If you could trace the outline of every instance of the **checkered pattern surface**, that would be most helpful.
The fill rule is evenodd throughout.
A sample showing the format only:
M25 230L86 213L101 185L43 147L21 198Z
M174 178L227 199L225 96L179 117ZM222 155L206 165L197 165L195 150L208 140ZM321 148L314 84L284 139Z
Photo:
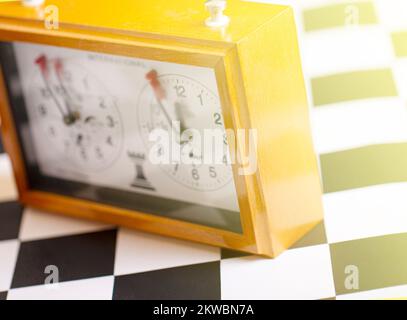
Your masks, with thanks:
M315 146L319 154L324 191L325 220L292 248L274 260L261 258L88 221L79 220L22 207L16 201L16 192L7 155L0 155L0 299L259 299L314 299L407 298L407 122L407 4L405 0L348 1L298 0L294 1L272 1L292 4L296 9L306 77L312 108L311 115ZM53 266L57 267L60 283L51 285L44 284Z

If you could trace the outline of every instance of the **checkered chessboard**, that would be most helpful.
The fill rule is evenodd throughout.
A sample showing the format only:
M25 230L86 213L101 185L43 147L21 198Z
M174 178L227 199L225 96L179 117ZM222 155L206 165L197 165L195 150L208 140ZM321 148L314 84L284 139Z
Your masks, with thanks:
M0 155L0 299L254 299L314 299L407 298L407 49L407 4L405 0L345 1L311 0L275 1L271 2L292 4L296 10L306 78L309 91L315 148L319 154L324 191L325 221L277 259L267 259L111 226L38 211L18 205L9 161L6 155ZM50 274L59 276L59 284L45 284Z

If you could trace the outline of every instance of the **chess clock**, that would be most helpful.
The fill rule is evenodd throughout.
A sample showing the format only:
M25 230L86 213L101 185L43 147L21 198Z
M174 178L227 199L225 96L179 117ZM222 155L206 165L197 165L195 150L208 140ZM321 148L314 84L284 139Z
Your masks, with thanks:
M316 157L313 151L308 114L307 101L292 10L288 7L234 0L226 1L154 0L146 1L78 0L26 1L24 5L18 1L0 4L0 108L4 143L13 165L20 201L26 205L53 212L86 218L270 257L274 257L293 244L322 220L321 190Z

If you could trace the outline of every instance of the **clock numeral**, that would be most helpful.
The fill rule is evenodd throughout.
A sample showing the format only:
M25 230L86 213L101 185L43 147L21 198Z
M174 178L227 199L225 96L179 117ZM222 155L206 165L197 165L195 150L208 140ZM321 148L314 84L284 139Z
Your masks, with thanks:
M178 97L186 97L185 92L186 94L186 90L184 86L180 85L175 85L177 86L174 86L175 91L176 89L176 93Z
M40 104L42 105L39 105L38 110L39 108L39 112L41 116L46 116L47 114L47 109L44 105Z
M217 174L214 167L210 166L212 167L209 167L209 174L211 178L216 178L217 176Z
M113 128L115 126L115 122L112 116L111 117L110 115L106 117L107 121L107 126L111 128Z
M203 100L203 93L201 90L201 92L197 97L199 98L201 106L203 106L204 105Z
M56 135L56 131L54 127L52 126L50 127L49 128L49 132L52 137L55 137Z
M77 146L81 146L84 138L82 134L78 134L76 138L76 144Z
M199 180L200 178L199 174L197 169L193 169L192 172L192 178L195 180Z
M66 91L64 87L59 85L55 85L54 88L55 92L59 95L65 95L67 94Z
M96 147L95 150L96 157L99 159L103 159L104 158L103 153L100 147Z
M157 156L160 157L164 154L164 151L162 146L159 146L157 150Z
M213 117L214 117L215 124L218 125L222 125L222 121L221 120L222 118L220 113L214 113Z
M106 103L104 98L100 97L99 100L99 107L103 109L106 109L107 107Z
M51 94L50 90L45 88L41 88L41 95L43 99L46 99L51 98Z
M83 148L81 148L80 151L80 155L82 158L82 159L86 161L88 157L87 158L87 153L85 149Z
M228 145L227 136L227 135L225 132L223 139L223 141L225 145Z
M111 146L113 146L113 140L111 136L108 136L106 139L106 143Z
M223 163L226 165L228 165L228 159L227 155L224 155L223 158Z

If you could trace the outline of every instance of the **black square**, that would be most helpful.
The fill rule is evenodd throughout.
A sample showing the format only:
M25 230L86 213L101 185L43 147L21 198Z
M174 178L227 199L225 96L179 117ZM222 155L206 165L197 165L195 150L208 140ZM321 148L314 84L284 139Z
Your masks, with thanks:
M298 248L302 248L306 247L319 245L328 243L326 234L324 221L323 221L318 224L310 231L306 234L298 241L292 246L292 249Z
M116 236L117 230L106 231L49 239L27 242L21 244L11 288L13 288L44 284L46 278L51 274L45 272L46 266L55 266L58 268L59 282L83 279L109 275L113 275L115 254ZM54 276L56 271L51 271Z
M6 300L7 298L7 292L0 292L0 300Z
M10 202L6 202L0 203L0 240L7 240L14 239L18 238L23 209L23 207L17 202L14 201Z
M233 258L244 257L252 255L252 254L244 252L237 251L233 250L227 249L222 248L221 251L221 259L226 259Z
M118 300L199 300L205 299L212 300L219 300L221 295L220 290L220 261L172 268L155 271L127 275L116 277L114 288L113 299Z

